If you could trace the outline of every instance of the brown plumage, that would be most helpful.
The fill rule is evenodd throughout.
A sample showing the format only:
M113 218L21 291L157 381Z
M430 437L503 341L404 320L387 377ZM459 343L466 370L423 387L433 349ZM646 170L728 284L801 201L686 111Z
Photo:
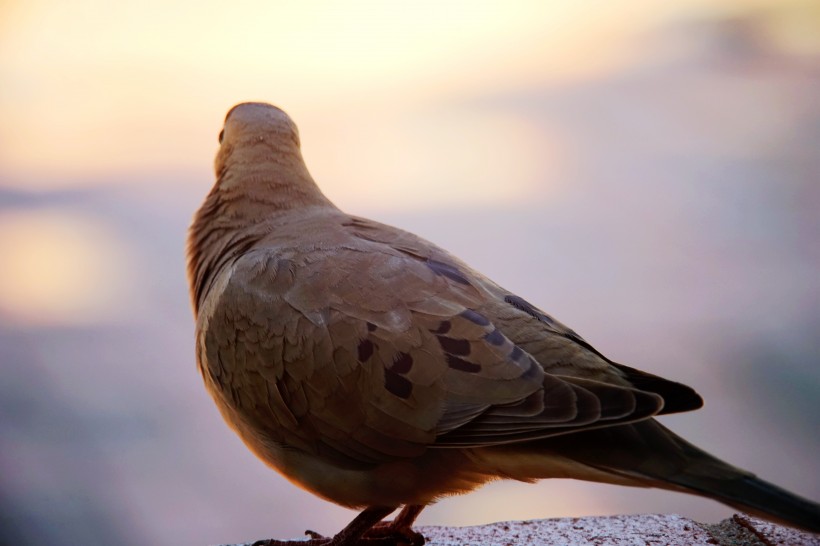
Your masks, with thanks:
M510 293L439 247L408 232L341 212L317 188L302 160L296 126L284 112L268 104L244 103L228 112L216 162L217 182L196 215L188 238L188 271L196 320L196 356L204 381L224 417L254 453L293 482L330 501L365 511L334 539L315 537L310 544L386 544L424 541L409 528L421 508L443 496L467 492L492 479L507 478L528 481L553 477L567 477L625 485L658 487L704 495L764 517L820 532L820 507L703 453L660 425L652 416L700 408L702 399L688 387L610 361L570 329L520 297ZM392 524L377 523L396 507L406 507Z

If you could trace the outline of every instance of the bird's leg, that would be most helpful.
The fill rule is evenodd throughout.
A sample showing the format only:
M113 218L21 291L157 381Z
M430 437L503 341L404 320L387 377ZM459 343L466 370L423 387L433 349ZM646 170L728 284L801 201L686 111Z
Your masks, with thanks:
M396 542L388 537L363 538L367 532L395 509L395 507L371 506L362 511L348 525L332 538L319 536L315 533L308 531L309 535L314 537L306 541L282 541L271 539L257 541L251 546L387 546L393 546Z
M393 538L409 546L422 546L425 542L425 538L419 533L412 530L412 525L419 514L425 506L423 505L406 505L393 521L379 523L375 525L365 533L365 538Z

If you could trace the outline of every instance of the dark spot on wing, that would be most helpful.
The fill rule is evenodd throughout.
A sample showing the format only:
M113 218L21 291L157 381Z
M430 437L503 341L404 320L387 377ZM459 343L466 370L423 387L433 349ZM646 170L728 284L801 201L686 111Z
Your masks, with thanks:
M579 335L571 329L567 329L562 335L595 354L607 362L613 365L613 362L608 358L596 349Z
M392 365L390 368L390 371L400 374L405 374L410 371L413 364L413 360L412 356L403 352L399 352L396 356Z
M443 350L447 353L458 356L465 356L470 354L470 344L468 340L451 338L439 335L438 340Z
M527 371L522 374L520 378L529 379L535 377L542 369L535 359L530 358L528 359L529 365Z
M385 368L384 384L385 388L391 393L400 398L405 399L409 398L412 392L412 384L409 380L393 371Z
M469 281L459 269L452 265L434 260L429 259L424 263L437 274L445 277L460 284L469 285Z
M358 360L363 363L367 361L372 355L374 351L374 346L372 342L368 339L364 339L359 342L357 350L358 352Z
M447 363L450 368L469 373L477 373L481 371L481 366L477 364L467 361L452 355L448 354L446 358Z
M376 330L377 328L378 327L374 324L370 322L368 322L366 323L368 332L372 332Z
M514 361L518 361L521 357L523 355L523 351L520 347L516 345L511 352L509 356L510 359Z
M466 319L478 325L482 326L486 326L490 325L490 320L483 315L471 309L466 309L459 314Z
M496 346L502 346L505 340L505 336L497 329L494 329L494 330L485 335L484 338L489 344Z
M445 320L440 323L438 328L435 330L431 330L432 333L439 334L446 334L450 330L452 325L449 321Z
M540 321L550 325L554 323L554 320L548 315L540 311L531 304L519 296L513 295L506 295L504 300L518 309L532 316Z
M550 326L555 326L555 319L537 309L521 297L513 295L506 295L504 301L535 318L541 322ZM593 347L577 333L570 329L558 328L556 327L554 332L574 342L597 355L606 361L612 363L609 359Z

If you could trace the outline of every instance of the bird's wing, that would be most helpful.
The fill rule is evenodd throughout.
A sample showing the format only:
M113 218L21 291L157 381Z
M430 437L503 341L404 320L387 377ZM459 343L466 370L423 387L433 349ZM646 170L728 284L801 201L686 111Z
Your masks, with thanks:
M434 246L410 234L356 218L341 228L348 237L312 237L316 243L252 250L236 262L200 328L203 373L219 396L230 397L246 419L270 441L330 457L340 465L358 466L422 454L428 447L482 446L521 441L646 418L662 410L662 397L633 388L620 372L573 337L561 333L561 324L547 324L496 294L497 286ZM550 349L537 348L564 367L552 374L524 347L527 335L550 340Z

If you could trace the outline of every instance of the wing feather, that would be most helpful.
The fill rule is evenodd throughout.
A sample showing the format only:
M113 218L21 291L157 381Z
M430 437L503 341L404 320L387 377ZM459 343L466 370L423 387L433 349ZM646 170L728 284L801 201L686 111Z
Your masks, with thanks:
M354 233L340 242L251 251L238 260L204 332L208 375L219 396L230 397L244 418L252 421L270 441L296 445L337 461L340 466L357 467L421 454L425 449L493 445L533 440L575 431L644 419L663 410L663 397L634 388L624 370L612 365L576 334L542 312L506 292L439 249L407 233L356 218L345 227Z

